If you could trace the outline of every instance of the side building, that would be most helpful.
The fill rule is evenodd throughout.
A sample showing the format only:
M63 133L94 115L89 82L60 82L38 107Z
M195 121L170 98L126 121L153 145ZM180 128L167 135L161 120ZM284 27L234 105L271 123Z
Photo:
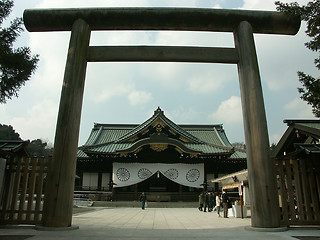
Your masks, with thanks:
M77 176L75 190L79 192L104 193L108 191L114 200L137 200L141 192L147 192L149 201L196 201L199 191L205 190L218 191L219 185L206 181L230 173L246 169L246 154L244 150L234 148L229 142L222 125L178 125L167 118L159 107L152 117L141 124L95 124L86 143L78 149Z

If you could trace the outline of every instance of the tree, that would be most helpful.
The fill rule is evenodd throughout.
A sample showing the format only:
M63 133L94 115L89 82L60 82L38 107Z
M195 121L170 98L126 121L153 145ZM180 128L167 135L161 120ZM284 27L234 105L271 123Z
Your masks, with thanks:
M270 152L273 152L277 145L274 143L272 143L270 147Z
M3 124L5 125L0 124L0 140L21 140L20 135L17 133L15 131L11 125L7 125Z
M17 38L23 30L23 22L22 18L16 18L10 22L10 26L6 28L2 28L1 26L4 20L8 17L12 10L13 5L13 0L0 0L0 103L6 103L7 99L11 99L13 96L18 97L18 92L21 86L25 85L25 82L29 80L31 76L37 68L37 64L39 60L38 55L31 55L30 47L21 47L14 50L13 45Z
M30 142L27 146L27 151L29 152L30 156L35 156L40 157L44 156L47 157L52 155L53 149L52 145L40 139L35 139ZM20 137L19 133L15 132L15 131L11 125L0 124L0 140L7 140L5 141L12 140L22 140Z
M28 153L29 151L30 156L35 156L39 157L43 156L48 157L50 155L52 155L52 149L47 148L47 143L42 141L41 139L35 139L37 140L32 140L28 146L27 147Z
M320 0L312 0L306 5L300 6L297 2L289 3L283 3L279 1L276 1L277 10L291 15L300 16L302 20L307 22L307 28L305 32L312 39L304 45L310 50L320 52ZM316 117L320 117L320 78L315 78L298 70L299 81L302 83L302 87L298 88L298 92L302 95L299 97L312 106L312 112ZM315 65L320 71L320 57L314 60Z
M245 151L246 147L245 143L241 142L235 142L231 144L233 145L232 146L239 149L244 149Z

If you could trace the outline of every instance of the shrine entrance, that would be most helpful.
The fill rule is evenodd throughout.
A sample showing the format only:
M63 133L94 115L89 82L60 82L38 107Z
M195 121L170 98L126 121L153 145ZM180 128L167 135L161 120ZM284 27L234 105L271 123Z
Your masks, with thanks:
M72 222L73 193L81 113L87 62L121 61L192 62L237 64L238 68L244 127L250 190L252 218L251 225L258 228L276 228L280 226L279 212L274 165L270 157L268 132L260 77L253 35L254 33L295 35L300 27L300 19L277 12L213 9L171 8L90 8L86 9L42 9L24 10L24 23L28 31L71 31L71 36L62 90L54 145L53 160L50 164L47 180L48 190L45 195L43 222L44 227L70 227ZM89 46L90 33L95 30L154 30L232 32L235 40L235 48L159 46Z
M200 191L204 191L201 189L193 188L176 183L172 181L159 172L157 172L151 177L135 185L127 186L129 187L117 188L115 189L113 195L115 201L137 201L139 198L141 192L147 192L147 200L150 202L198 202L198 195Z

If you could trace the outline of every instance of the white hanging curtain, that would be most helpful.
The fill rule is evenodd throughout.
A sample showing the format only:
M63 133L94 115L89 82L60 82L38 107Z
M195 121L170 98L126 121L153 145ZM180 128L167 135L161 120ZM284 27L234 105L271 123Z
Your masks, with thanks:
M147 179L159 171L166 177L176 183L186 186L198 188L203 188L204 176L204 163L196 164L186 164L180 163L174 164L152 163L123 163L113 162L113 179L114 187L123 187L132 185L143 181Z

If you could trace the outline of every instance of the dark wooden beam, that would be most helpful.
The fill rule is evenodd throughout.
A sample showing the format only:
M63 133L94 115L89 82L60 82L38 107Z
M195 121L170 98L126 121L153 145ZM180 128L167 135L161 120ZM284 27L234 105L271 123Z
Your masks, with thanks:
M119 61L137 61L142 62L146 61L163 62L191 62L214 63L218 63L237 64L239 59L237 50L234 48L224 48L202 47L191 47L169 46L92 46L88 48L87 61L90 62L96 62Z
M50 163L49 170L47 177L47 182L44 205L43 224L46 227L71 227L72 218L73 198L74 186L77 158L77 151L81 116L82 104L87 63L85 59L90 39L90 30L87 23L80 19L74 23L71 35L67 60L62 88L54 145L53 158Z
M238 64L239 79L244 129L246 146L248 175L250 188L251 210L251 226L255 228L280 228L279 207L278 196L274 164L270 156L270 148L264 103L260 76L256 51L255 48L253 32L250 23L246 22L241 22L234 34L236 47L239 51L239 56L240 60Z
M82 19L89 24L91 30L166 30L199 31L233 32L240 22L245 21L249 22L252 26L254 33L279 34L284 34L293 35L297 33L300 27L300 18L287 15L278 12L270 11L234 10L226 9L183 8L160 8L84 8L62 9L28 9L24 11L24 23L28 31L70 31L74 22L78 19Z

